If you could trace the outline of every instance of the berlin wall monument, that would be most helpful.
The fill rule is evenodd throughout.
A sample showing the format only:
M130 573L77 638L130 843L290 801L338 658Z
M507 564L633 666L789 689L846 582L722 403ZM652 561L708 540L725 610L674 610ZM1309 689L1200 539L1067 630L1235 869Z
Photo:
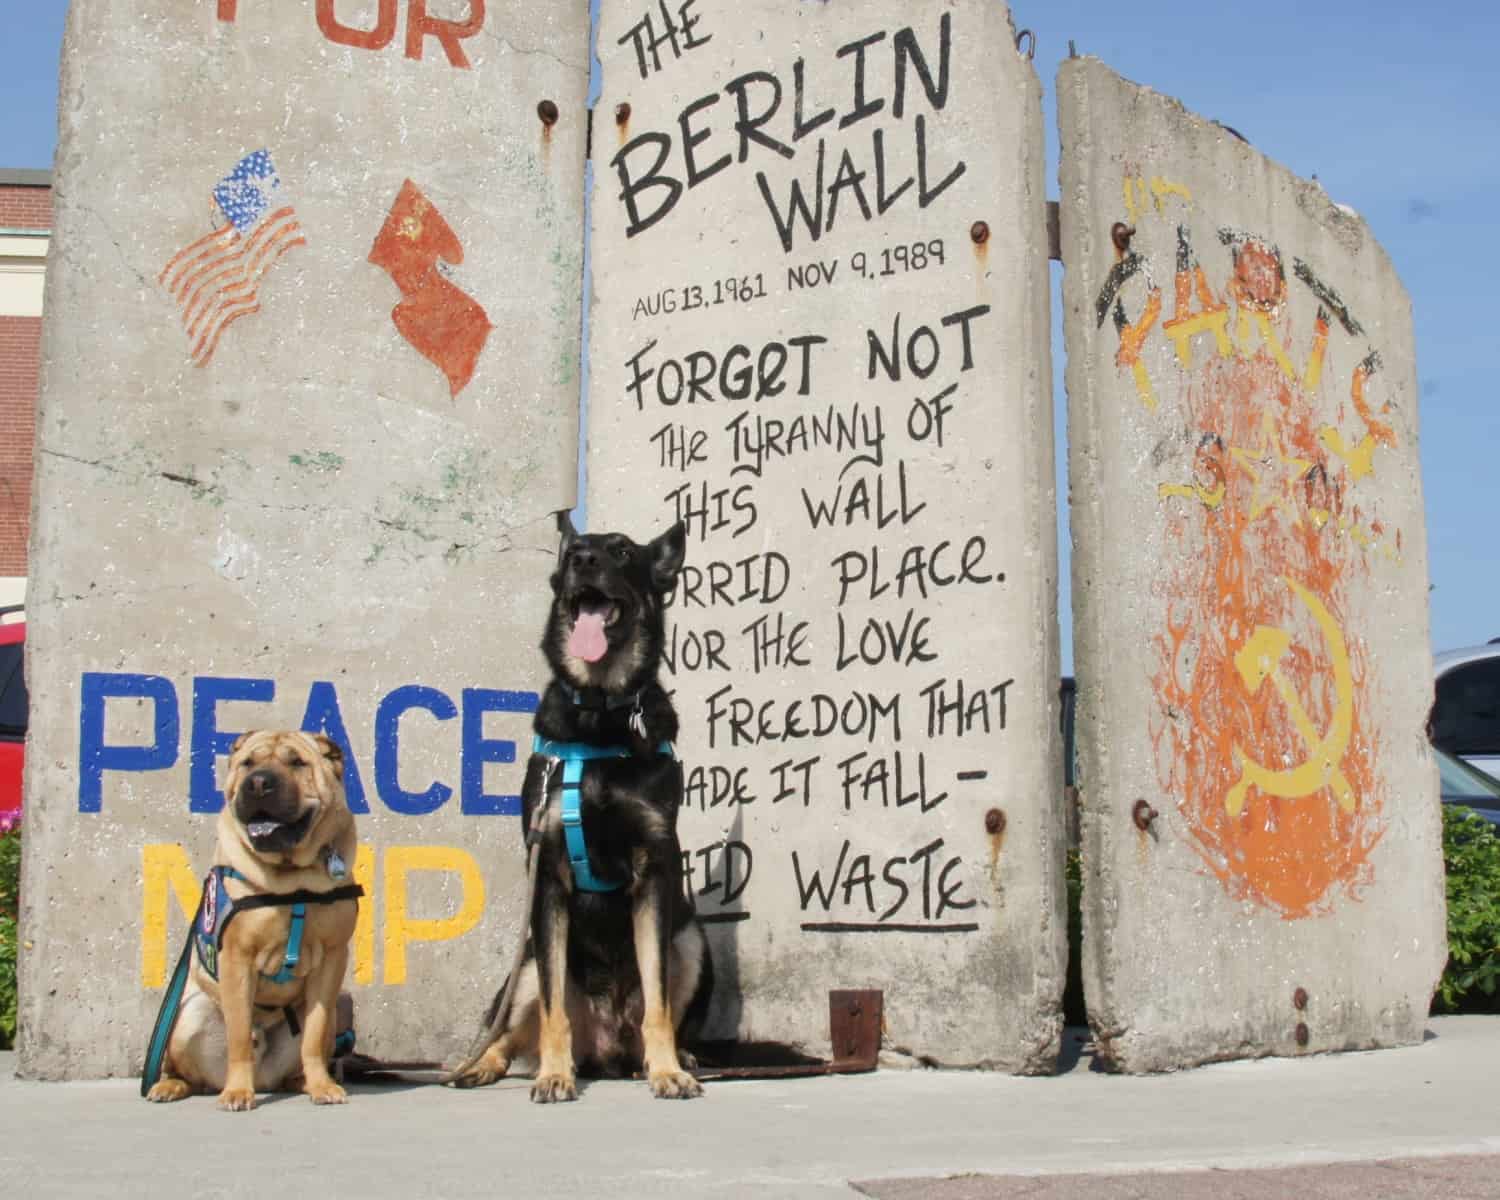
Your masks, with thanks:
M1437 775L1424 733L1430 674L1424 517L1419 473L1417 394L1409 301L1388 259L1359 216L1267 159L1233 132L1084 58L1065 62L1058 81L1075 619L1085 874L1084 975L1091 1022L1103 1057L1123 1070L1156 1070L1245 1055L1375 1047L1418 1041L1446 952Z
M554 512L574 502L588 34L587 5L459 1L73 0L65 42L33 528L29 679L36 714L28 759L20 1069L31 1078L133 1073L208 863L224 754L241 730L293 726L324 731L344 746L362 846L353 873L366 889L350 973L362 1050L433 1058L467 1042L519 924L523 868L514 815L541 664L536 647L556 544Z
M675 688L688 786L680 826L696 900L709 928L720 981L709 1036L783 1040L826 1052L829 988L883 988L887 1048L939 1062L1048 1072L1056 1061L1065 960L1047 275L1040 87L1001 3L808 3L791 0L712 4L604 4L597 44L604 84L595 119L588 506L590 527L653 534L682 519L689 530L687 564L669 612L668 687Z

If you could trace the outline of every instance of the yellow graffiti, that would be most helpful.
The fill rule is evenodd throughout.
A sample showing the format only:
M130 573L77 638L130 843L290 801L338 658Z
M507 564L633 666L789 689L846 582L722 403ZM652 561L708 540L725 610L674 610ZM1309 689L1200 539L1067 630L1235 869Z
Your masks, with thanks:
M1270 508L1283 508L1295 525L1300 519L1293 489L1312 467L1312 461L1286 455L1271 412L1265 412L1262 423L1262 443L1259 449L1231 447L1230 455L1254 481L1249 517L1252 521ZM1281 466L1281 480L1270 484L1264 476L1275 463Z
M352 969L355 982L362 985L374 984L375 979L375 906L373 899L375 892L375 852L367 845L358 845L353 866L353 882L363 887L365 896L372 899L359 906L352 948Z
M1255 695L1268 678L1272 680L1297 730L1307 746L1308 758L1297 766L1280 770L1269 769L1252 759L1236 744L1233 755L1242 775L1225 796L1226 809L1232 818L1242 812L1248 788L1252 785L1264 793L1283 798L1300 798L1329 787L1342 811L1353 812L1357 800L1341 765L1351 734L1353 722L1354 683L1344 636L1336 621L1316 596L1290 577L1282 578L1309 610L1325 638L1333 668L1336 705L1326 734L1319 735L1291 684L1278 668L1291 643L1291 635L1279 629L1259 625L1233 660L1249 694Z
M193 920L203 885L184 848L178 843L147 844L143 849L141 976L144 987L163 988L167 980L169 896L174 896L184 925Z
M1374 451L1377 445L1395 448L1397 443L1394 431L1390 426L1376 419L1369 409L1364 393L1365 382L1372 371L1371 359L1355 368L1351 384L1351 399L1358 415L1367 429L1366 435L1352 449L1346 444L1341 434L1331 425L1320 428L1320 441L1333 454L1346 464L1352 479L1357 480L1373 472ZM1389 412L1389 404L1382 408L1382 413Z
M471 931L483 915L485 884L474 857L460 848L437 846L388 847L384 852L385 921L384 926L384 985L402 985L407 979L407 948L412 942L454 940ZM169 971L170 930L173 902L183 930L192 921L201 895L202 881L182 845L175 843L146 844L142 851L143 870L140 977L143 988L160 989L166 985ZM365 888L365 899L360 905L352 946L353 981L365 986L376 982L376 850L363 844L357 848L352 880ZM441 871L458 874L461 890L458 913L442 919L416 919L408 917L408 877L414 871Z
M1208 510L1216 510L1222 506L1226 492L1226 486L1222 480L1213 488L1206 488L1196 480L1191 484L1159 483L1158 494L1160 500L1175 496L1199 500Z
M485 888L477 864L471 855L457 848L431 846L391 847L385 854L385 983L398 985L407 979L407 948L410 943L420 941L446 941L458 938L477 925L483 911ZM462 889L459 910L451 916L434 919L408 918L408 876L415 871L446 872L459 874Z
M1247 358L1251 355L1256 334L1289 382L1300 385L1310 395L1318 391L1329 335L1329 324L1320 312L1315 321L1313 340L1304 369L1299 372L1275 328L1270 313L1251 307L1239 306L1236 313L1235 340L1240 357Z
M1146 212L1148 205L1153 206L1156 213L1161 214L1164 209L1164 202L1168 196L1177 196L1191 209L1193 201L1191 192L1187 186L1167 179L1159 175L1150 177L1149 182L1144 176L1127 175L1121 180L1125 207L1132 222L1136 221ZM1135 198L1139 194L1139 204Z
M1191 270L1177 271L1175 281L1175 301L1174 316L1163 324L1163 331L1172 338L1180 365L1185 371L1193 366L1191 339L1207 330L1213 333L1218 354L1223 358L1232 357L1234 352L1228 333L1228 308L1214 297L1201 266L1194 266ZM1191 311L1194 291L1201 309L1197 314Z
M1160 316L1162 304L1160 290L1154 287L1149 292L1147 302L1141 318L1133 324L1124 325L1119 331L1120 342L1116 356L1116 366L1131 366L1139 400L1148 411L1154 411L1157 406L1157 401L1152 390L1148 373L1141 359L1142 348L1150 330Z

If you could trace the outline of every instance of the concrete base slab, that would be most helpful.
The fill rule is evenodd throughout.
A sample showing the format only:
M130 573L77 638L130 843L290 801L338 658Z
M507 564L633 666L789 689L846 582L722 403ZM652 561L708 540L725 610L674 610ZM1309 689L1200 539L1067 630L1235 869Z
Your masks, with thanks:
M1493 1063L1500 1060L1500 1018L1464 1017L1432 1020L1424 1044L1386 1052L1240 1062L1151 1077L1103 1076L1084 1054L1060 1077L1021 1078L989 1073L883 1072L865 1076L713 1085L698 1103L663 1105L631 1081L592 1084L578 1103L547 1109L527 1102L528 1081L519 1078L479 1092L360 1085L347 1108L315 1110L303 1097L273 1097L251 1114L220 1114L210 1097L161 1108L140 1101L133 1082L37 1084L11 1080L14 1056L0 1056L0 1170L12 1194L34 1197L160 1192L260 1198L270 1179L339 1196L483 1195L848 1196L851 1179L949 1177L962 1174L1055 1175L1284 1167L1451 1155L1500 1155L1493 1105Z

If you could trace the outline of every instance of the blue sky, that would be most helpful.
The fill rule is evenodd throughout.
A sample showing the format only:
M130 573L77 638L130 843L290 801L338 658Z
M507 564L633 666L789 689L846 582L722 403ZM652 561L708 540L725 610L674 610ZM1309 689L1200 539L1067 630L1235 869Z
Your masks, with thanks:
M1500 5L1459 0L1434 8L1386 0L1262 1L1256 4L1085 3L1080 0L1016 0L1014 22L1036 33L1036 65L1046 93L1051 191L1056 191L1056 139L1052 79L1071 39L1127 77L1179 98L1192 110L1231 125L1267 154L1303 176L1316 175L1333 198L1360 211L1390 255L1412 299L1417 338L1434 646L1444 648L1500 637L1500 407L1490 375L1499 339L1489 323L1500 278L1500 74L1493 59L1500 40ZM0 0L7 43L0 78L0 167L49 167L55 138L57 66L65 6L62 0ZM1053 312L1060 465L1062 457L1060 314ZM1061 609L1066 666L1071 666L1066 567ZM1061 464L1059 497L1067 495Z

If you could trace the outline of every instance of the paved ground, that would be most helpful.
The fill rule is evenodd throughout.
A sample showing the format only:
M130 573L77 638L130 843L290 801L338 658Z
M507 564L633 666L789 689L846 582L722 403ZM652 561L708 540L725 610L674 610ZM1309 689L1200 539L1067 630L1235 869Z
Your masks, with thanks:
M1500 1195L1500 1159L1493 1156L1461 1156L1332 1165L1317 1167L1139 1173L1123 1175L969 1176L946 1180L890 1180L855 1184L857 1192L882 1200L1066 1200L1085 1196L1090 1200L1282 1200L1306 1198L1321 1200L1486 1200Z
M526 1080L512 1080L480 1092L389 1086L359 1088L347 1108L315 1109L302 1097L273 1097L251 1114L220 1114L209 1097L160 1108L139 1100L133 1080L59 1085L16 1082L13 1056L0 1055L0 1178L5 1196L32 1198L105 1194L272 1198L313 1193L326 1197L856 1196L859 1192L888 1199L985 1200L1001 1197L1276 1197L1291 1195L1327 1200L1349 1196L1500 1197L1500 1017L1434 1019L1425 1045L1387 1052L1224 1064L1157 1078L1114 1077L1092 1071L1086 1054L1060 1076L1042 1079L945 1072L883 1072L868 1076L712 1085L703 1101L653 1102L640 1083L594 1083L576 1104L545 1108L528 1104Z

